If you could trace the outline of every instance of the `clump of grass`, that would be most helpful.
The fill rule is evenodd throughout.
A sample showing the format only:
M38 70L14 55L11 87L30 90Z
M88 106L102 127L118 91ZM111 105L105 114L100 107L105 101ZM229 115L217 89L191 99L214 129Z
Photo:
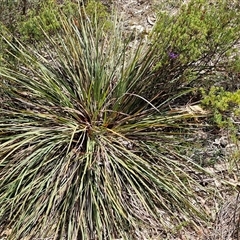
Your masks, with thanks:
M98 27L97 21L84 21L80 12L77 26L75 19L67 19L62 16L61 31L58 37L52 38L45 34L48 52L44 55L20 43L16 46L10 44L18 54L11 54L18 60L17 68L10 65L0 67L0 86L3 100L0 107L0 227L13 229L10 239L45 237L53 236L57 239L95 239L134 238L136 229L140 226L150 226L149 219L160 225L162 229L169 229L172 223L181 225L208 219L197 200L198 193L207 191L198 183L196 174L204 169L178 152L188 134L193 134L199 124L195 122L195 117L202 117L206 115L179 111L171 111L168 107L169 103L191 90L181 89L162 93L161 84L158 91L151 91L156 81L155 69L157 49L156 45L144 46L140 44L134 51L129 50L128 42L121 38L121 33L116 24L113 32L106 34L102 30L104 26ZM167 86L169 90L172 82Z

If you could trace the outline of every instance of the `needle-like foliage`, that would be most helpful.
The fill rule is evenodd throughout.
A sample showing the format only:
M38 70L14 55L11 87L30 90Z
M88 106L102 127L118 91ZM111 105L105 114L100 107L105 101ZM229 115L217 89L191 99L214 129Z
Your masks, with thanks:
M158 80L154 69L157 62L155 59L157 48L153 45L148 46L139 44L136 48L130 48L127 41L122 38L120 29L116 25L112 31L105 32L98 28L97 21L89 21L81 11L77 24L75 19L66 19L62 15L61 31L57 37L46 37L46 50L41 53L19 43L17 47L8 43L17 65L3 64L0 68L0 198L0 225L4 231L7 227L13 231L9 239L16 239L52 236L56 239L109 239L120 238L133 239L138 229L154 222L164 230L174 225L192 221L193 217L197 221L206 217L197 200L196 195L202 191L195 174L203 170L188 158L180 155L177 150L183 145L185 135L193 133L196 126L197 114L182 111L171 111L167 105L190 90L180 88L170 91L172 82L166 83L163 89L151 91Z

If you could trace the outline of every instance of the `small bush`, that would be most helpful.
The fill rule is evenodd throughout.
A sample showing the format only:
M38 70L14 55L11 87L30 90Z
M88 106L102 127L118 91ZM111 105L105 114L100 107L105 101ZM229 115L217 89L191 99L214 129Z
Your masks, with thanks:
M25 41L28 40L37 41L42 40L44 39L43 30L49 35L50 35L59 31L60 25L58 17L57 19L58 10L57 6L53 0L49 0L41 3L39 7L32 10L29 10L26 15L23 19L18 25L18 30L22 39Z
M233 126L233 125L232 121L234 117L238 117L240 114L240 90L238 90L234 92L227 91L222 88L224 87L218 87L212 86L208 93L206 93L206 91L202 89L203 98L202 103L203 104L212 111L214 116L214 120L220 128L221 127L226 127Z
M153 41L158 43L159 52L158 56L159 60L157 67L160 76L166 77L166 82L174 76L176 83L176 87L181 86L204 86L207 88L213 84L216 79L216 74L225 74L235 63L239 57L239 50L235 47L239 40L240 32L240 11L236 11L240 8L239 1L225 1L227 0L216 1L198 0L194 0L182 5L178 12L172 15L162 10L159 14L157 22L152 34Z

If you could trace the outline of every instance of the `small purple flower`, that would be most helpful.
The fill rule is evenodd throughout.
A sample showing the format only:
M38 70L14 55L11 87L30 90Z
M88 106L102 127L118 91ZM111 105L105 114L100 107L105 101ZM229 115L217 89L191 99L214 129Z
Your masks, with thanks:
M169 54L168 54L171 59L175 59L180 55L174 52L169 52Z

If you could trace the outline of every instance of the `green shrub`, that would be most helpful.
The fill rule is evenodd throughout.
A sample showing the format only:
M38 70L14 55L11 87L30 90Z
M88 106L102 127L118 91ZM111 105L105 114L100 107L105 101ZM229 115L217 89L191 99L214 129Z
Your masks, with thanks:
M58 12L58 8L54 0L46 0L48 1L44 1L40 4L39 9L37 8L28 11L26 15L23 19L18 25L18 30L22 39L26 41L27 40L37 41L45 39L43 34L42 31L43 30L49 35L55 33L59 30L60 26L59 20L57 17Z
M158 33L160 48L165 47L164 49L175 51L179 54L180 61L184 63L189 63L193 61L199 60L200 57L206 57L203 55L212 56L208 54L226 54L225 51L233 51L232 45L239 39L240 24L239 11L236 10L240 8L239 2L235 1L231 2L225 0L217 1L212 1L211 5L208 0L198 0L196 1L191 1L187 4L183 4L178 13L172 16L164 12L160 12L158 21L155 28L154 33ZM163 44L167 44L167 48ZM229 7L233 4L232 8Z
M239 1L230 1L225 0L217 1L199 0L190 0L187 4L183 4L177 13L171 15L165 11L161 11L158 16L158 20L151 36L153 41L158 43L159 52L157 56L159 60L156 68L161 76L166 77L166 81L175 76L176 87L185 85L185 87L192 86L204 86L209 88L217 78L213 76L217 74L225 74L233 66L239 57L239 50L234 46L238 43L240 34L240 6Z
M213 113L215 124L216 122L219 127L226 127L233 126L232 118L234 117L238 117L240 114L240 90L238 90L234 92L227 91L222 88L224 87L217 87L213 86L209 91L210 92L206 92L203 88L202 91L203 97L202 104L209 108Z
M107 34L102 31L104 27L96 21L91 22L83 20L80 15L81 30L75 23L74 19L67 20L62 14L61 29L58 38L45 35L49 49L44 55L23 45L19 42L17 47L19 67L0 65L0 87L3 91L2 101L0 108L0 224L3 229L12 228L11 239L54 237L61 240L64 236L68 239L108 239L119 238L132 239L136 238L137 230L156 227L166 230L195 222L208 221L209 217L197 200L198 193L211 195L211 190L200 185L194 173L205 172L202 168L187 157L180 154L179 150L188 136L194 134L197 127L194 117L200 118L206 115L168 109L172 101L186 94L180 88L176 90L174 81L169 81L167 87L162 85L156 86L157 92L153 89L157 77L154 67L157 63L156 55L158 51L155 45L139 45L137 49L130 49L125 40L120 38L121 33L117 25Z
M54 0L49 0L45 1L41 1L33 7L26 12L26 15L22 16L18 21L17 26L17 31L23 41L33 41L37 42L42 40L45 38L41 31L45 31L49 35L53 35L60 31L60 26L61 18L59 14L61 12L69 18L74 18L76 23L78 22L78 13L79 4L68 0L63 2L63 4L59 4ZM105 30L109 30L111 23L108 19L109 15L106 8L101 2L92 0L86 3L85 11L86 17L91 21L97 21L99 25L105 25Z

